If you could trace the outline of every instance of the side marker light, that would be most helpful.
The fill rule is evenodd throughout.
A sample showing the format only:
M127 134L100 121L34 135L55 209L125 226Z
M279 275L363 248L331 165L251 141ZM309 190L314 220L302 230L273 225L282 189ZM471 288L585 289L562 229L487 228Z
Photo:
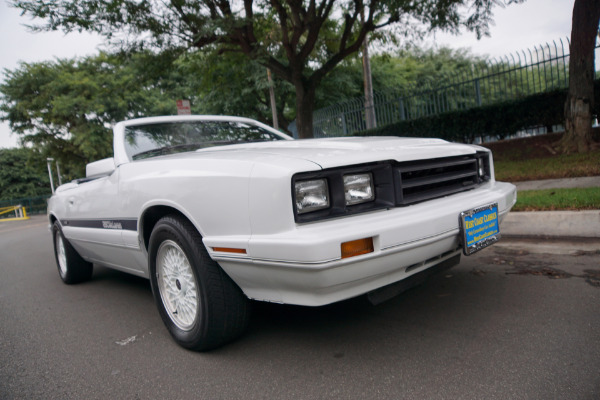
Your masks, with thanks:
M373 242L373 238L372 237L341 243L341 255L342 259L370 253L374 251Z
M213 250L219 252L223 252L241 254L245 254L247 253L245 249L233 248L217 247L213 247Z

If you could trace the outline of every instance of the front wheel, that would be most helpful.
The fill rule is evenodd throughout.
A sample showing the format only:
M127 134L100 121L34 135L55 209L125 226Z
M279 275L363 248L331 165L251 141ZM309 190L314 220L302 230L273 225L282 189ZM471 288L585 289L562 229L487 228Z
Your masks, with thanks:
M90 279L93 272L93 264L84 260L72 246L64 236L61 229L60 225L57 220L52 227L53 238L55 258L60 276L64 283L71 284L79 283Z
M174 340L183 347L194 350L210 350L234 339L241 335L247 326L249 313L249 302L237 285L227 276L217 263L210 258L203 245L201 237L191 223L178 215L169 215L158 221L151 234L149 246L149 262L151 287L160 315Z

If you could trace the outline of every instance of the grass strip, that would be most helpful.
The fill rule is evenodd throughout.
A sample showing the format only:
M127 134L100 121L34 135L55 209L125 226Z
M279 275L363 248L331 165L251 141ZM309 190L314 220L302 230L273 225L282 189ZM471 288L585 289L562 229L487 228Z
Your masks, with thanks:
M495 169L496 179L500 181L517 182L530 180L553 179L600 175L600 151L596 151L580 154L558 155L553 157L547 158L524 159L518 160L504 160L500 159L494 161Z
M592 187L590 188L558 189L530 190L518 192L518 199L512 211L545 211L568 210L583 210L600 209L600 187Z

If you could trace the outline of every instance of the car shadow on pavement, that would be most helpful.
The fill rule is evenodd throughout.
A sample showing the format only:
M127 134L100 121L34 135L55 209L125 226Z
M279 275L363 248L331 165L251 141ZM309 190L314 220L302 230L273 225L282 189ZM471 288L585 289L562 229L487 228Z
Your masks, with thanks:
M99 266L95 264L94 267L94 272L90 283L97 285L107 285L115 287L123 287L123 290L137 290L143 292L147 292L151 295L151 290L150 283L148 279L105 267Z
M281 343L302 342L306 340L323 344L323 348L333 348L347 341L364 344L371 347L378 343L395 342L401 337L408 340L411 335L422 335L422 330L451 328L451 326L461 326L482 325L481 319L487 318L487 314L480 312L469 314L468 307L482 293L492 293L496 290L503 290L492 280L475 276L469 271L451 269L430 278L426 282L376 306L369 303L365 296L321 307L306 307L253 302L253 313L247 335L239 340L246 346L255 341L259 342L276 340ZM481 301L488 307L494 307L492 299Z

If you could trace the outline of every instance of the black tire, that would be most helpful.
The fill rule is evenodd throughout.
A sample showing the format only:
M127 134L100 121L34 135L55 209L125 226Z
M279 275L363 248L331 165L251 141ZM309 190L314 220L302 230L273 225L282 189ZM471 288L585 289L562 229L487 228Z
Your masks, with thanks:
M84 260L71 245L62 232L60 225L56 220L52 227L53 240L55 257L59 275L64 283L69 284L74 284L86 281L91 278L93 271L93 264Z
M150 278L153 295L162 319L173 338L180 345L191 350L204 351L216 348L239 337L246 329L249 318L249 301L240 289L208 254L202 243L202 238L193 225L183 217L176 215L168 215L159 220L151 233L148 250Z

